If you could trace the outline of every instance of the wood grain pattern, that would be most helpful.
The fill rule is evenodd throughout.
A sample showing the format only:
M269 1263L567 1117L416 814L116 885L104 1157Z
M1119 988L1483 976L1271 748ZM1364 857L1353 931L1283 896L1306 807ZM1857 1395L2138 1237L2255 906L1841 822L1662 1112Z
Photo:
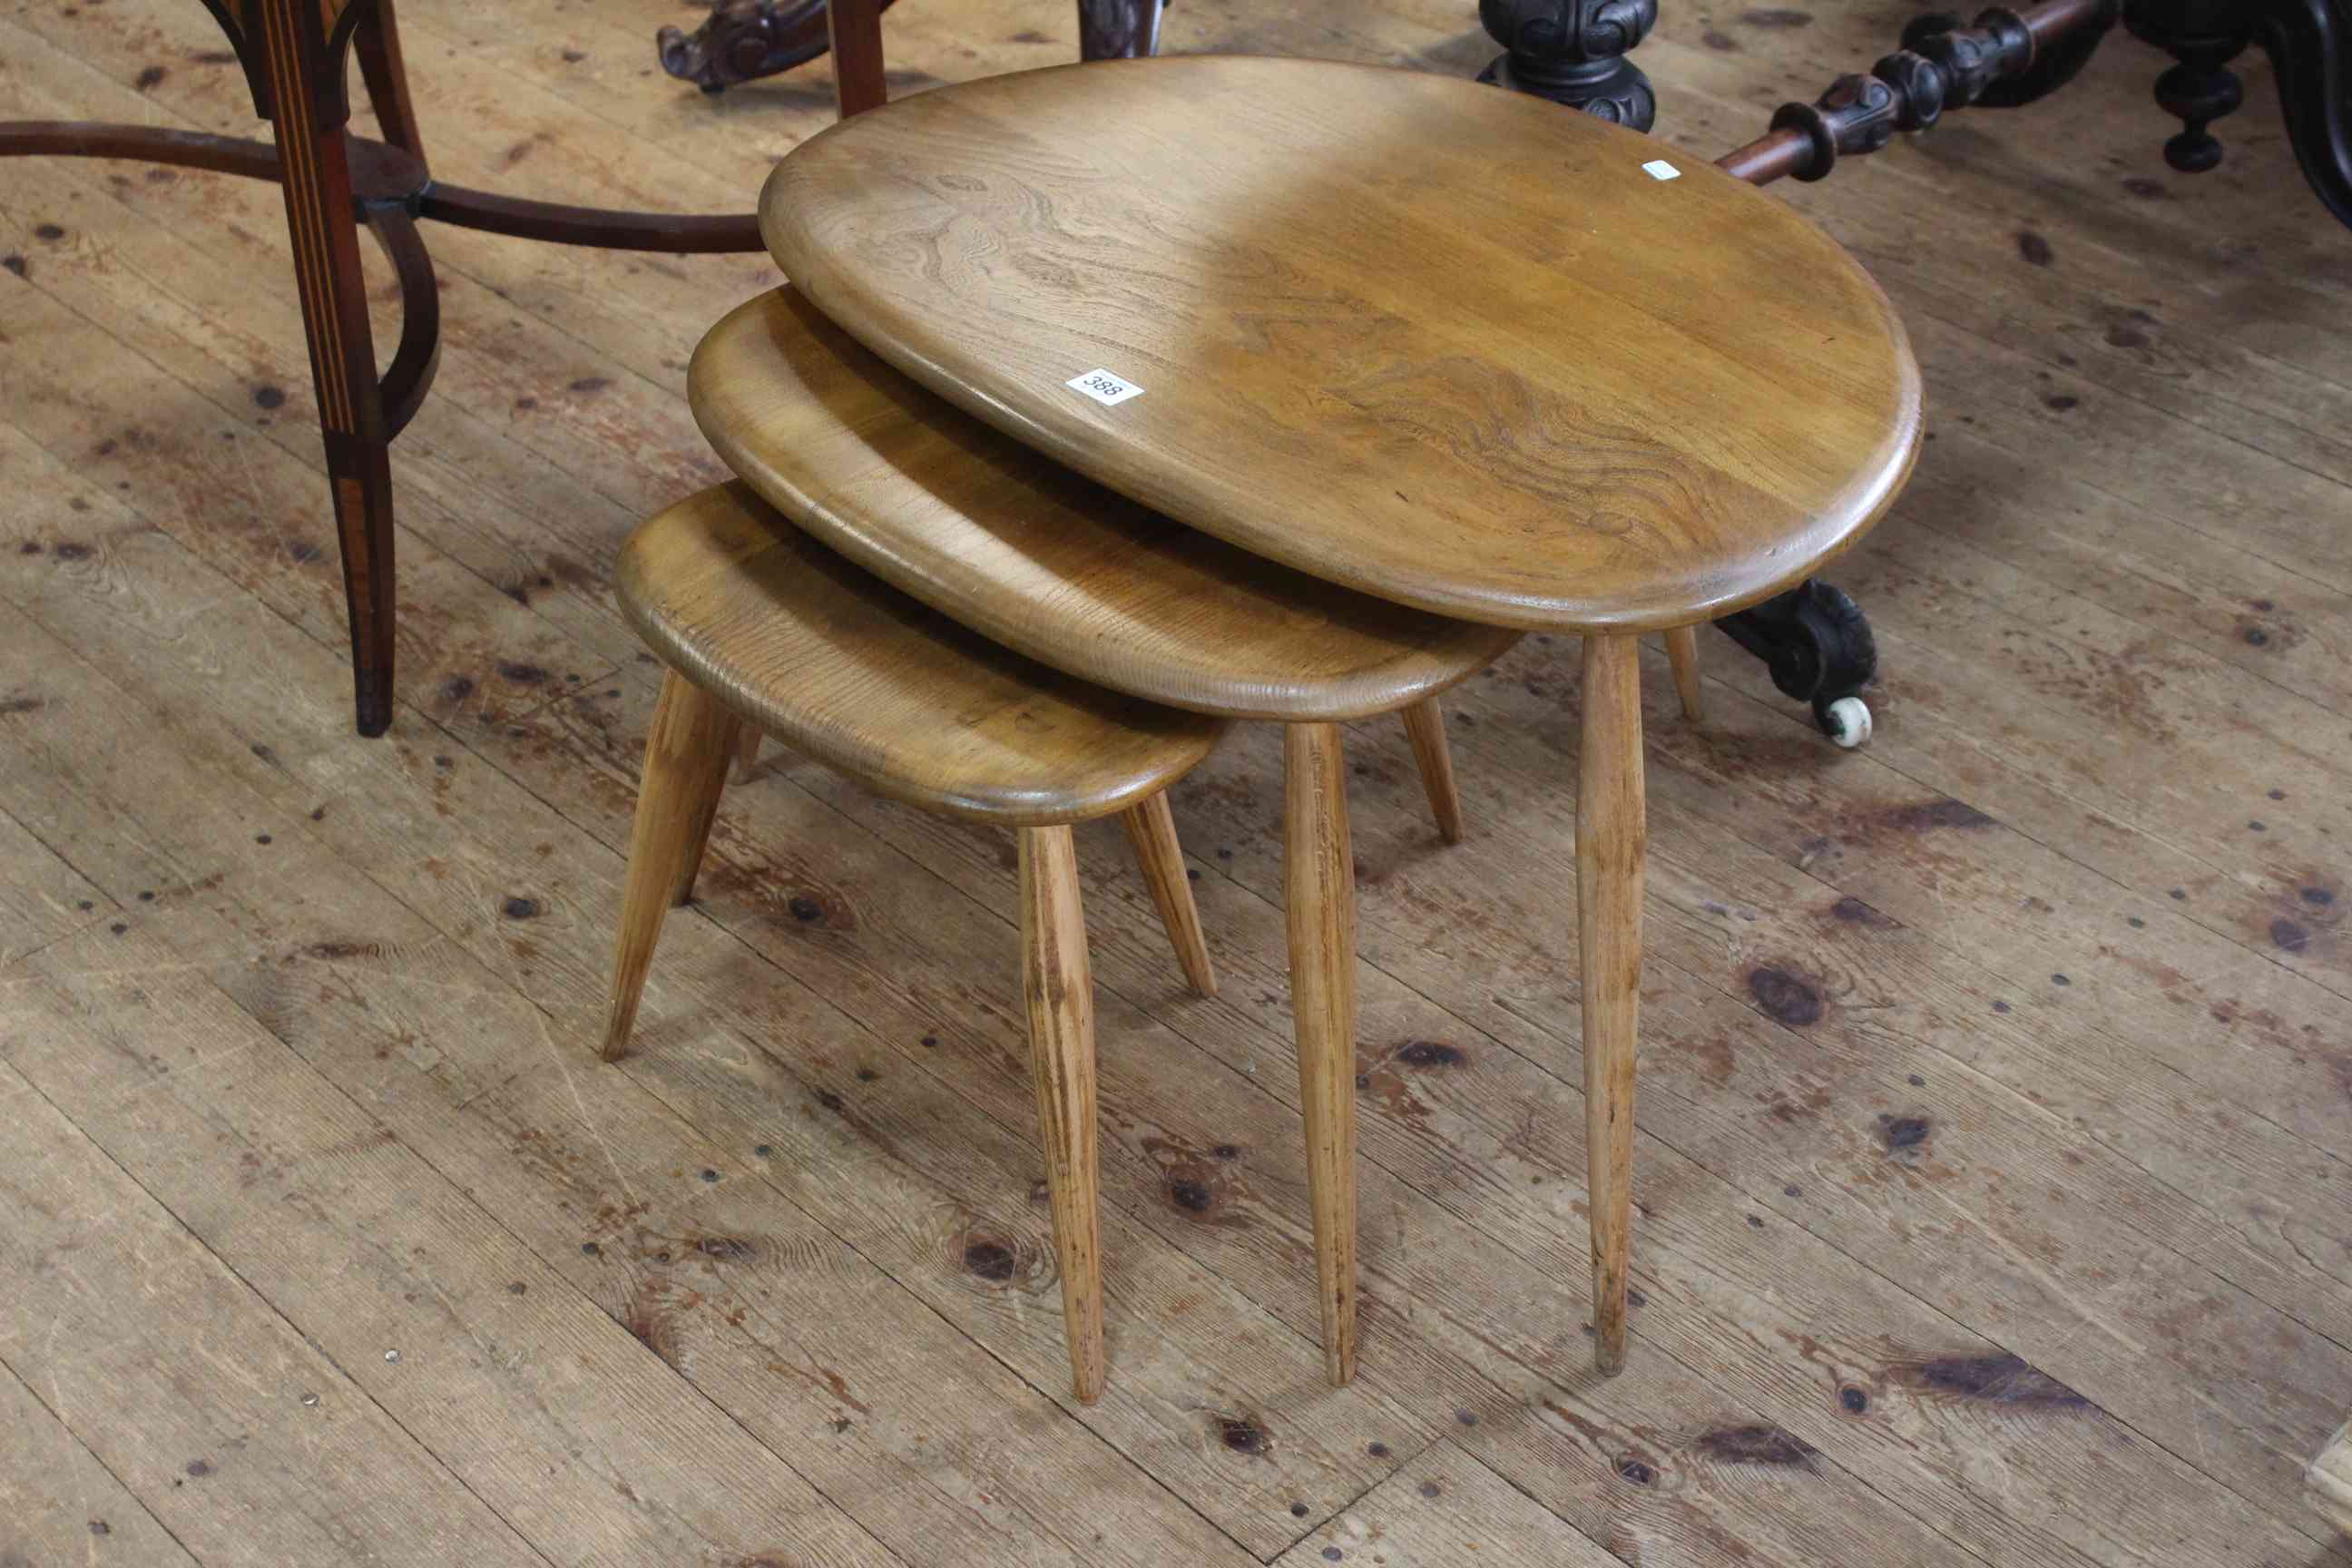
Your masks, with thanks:
M1697 626L1687 626L1668 629L1664 635L1665 647L1683 716L1688 722L1696 723L1703 721L1703 689L1697 646Z
M1473 1563L1483 1568L1612 1568L1622 1561L1510 1486L1450 1440L1441 1441L1350 1508L1305 1538L1276 1562L1273 1568L1314 1568L1362 1556L1400 1568L1438 1568Z
M2341 547L2352 321L2342 307L2341 238L2255 147L2200 181L2172 177L2149 135L2146 54L2111 44L2116 68L1969 144L1900 147L1793 202L1870 259L1910 319L1940 416L1906 500L1880 532L1839 563L1904 657L1890 662L1879 746L1832 754L1727 645L1714 645L1707 724L1673 722L1664 657L1652 655L1637 1308L1626 1374L1603 1381L1579 1365L1588 1287L1570 865L1580 650L1529 640L1445 699L1480 832L1439 854L1402 738L1385 724L1350 737L1363 1064L1359 1110L1365 1352L1357 1383L1323 1387L1281 913L1280 735L1241 730L1176 792L1223 994L1202 1005L1174 983L1156 915L1108 823L1078 834L1100 1013L1107 1333L1117 1373L1099 1405L1071 1405L1009 923L1012 837L920 813L773 752L758 788L730 797L698 907L665 934L639 1050L612 1073L585 1065L658 675L610 604L613 552L651 508L718 477L679 395L677 360L724 306L774 286L765 258L675 270L450 229L434 235L452 312L434 409L403 469L402 743L350 742L332 527L322 517L304 345L276 192L184 172L20 159L8 171L23 274L0 273L0 809L72 863L34 887L106 949L117 921L170 942L143 984L205 969L266 1026L148 1081L143 1055L179 1037L127 1010L114 1046L45 1051L11 1171L59 1170L45 1095L104 1145L41 1200L96 1193L55 1242L89 1290L49 1295L40 1273L1 1356L67 1405L124 1488L189 1532L206 1563L445 1562L468 1547L422 1527L473 1506L418 1490L396 1449L426 1447L530 1539L531 1563L755 1561L790 1535L739 1528L789 1478L727 1459L730 1422L680 1426L715 1409L909 1563L1160 1568L1518 1541L1451 1532L1417 1466L1441 1434L1525 1498L1621 1553L1706 1568L2276 1568L2326 1561L2337 1538L2305 1500L2305 1465L2352 1408L2340 1157L2352 578ZM575 199L726 210L833 107L821 89L705 106L656 74L641 5L570 9L519 29L497 8L403 0L433 153ZM22 7L0 21L0 112L244 126L250 100L188 0ZM1805 28L1668 0L1656 49L1668 136L1711 158L1827 58L1869 59L1886 46L1885 6L1810 4ZM188 1324L218 1321L118 1244L126 1170L353 1373L352 1405L300 1409L285 1366L190 1362ZM1243 13L1176 5L1170 47L1415 60L1453 70L1468 11L1391 1ZM518 1342L504 1312L569 1298L651 1334L591 1370L541 1347L478 1386L415 1385L370 1326L430 1319L454 1364ZM893 11L890 66L951 80L1068 56L1066 16L1007 0ZM359 1126L217 1072L283 1041L423 1162L368 1160ZM404 1279L372 1220L446 1202L448 1182L540 1260L436 1240ZM260 1175L191 1185L173 1150L233 1121ZM394 1418L310 1448L309 1423L380 1400ZM123 1331L104 1343L47 1331L87 1296ZM1007 1280L963 1266L970 1241L1001 1240ZM803 924L790 893L820 895L835 923Z
M1217 985L1170 804L1163 791L1119 816L1142 876L1181 965L1193 991L1202 996L1215 996Z
M803 142L775 168L761 198L762 234L782 268L824 312L910 375L1024 443L1181 521L1331 581L1465 619L1565 630L1664 629L1752 603L1805 575L1876 519L1900 489L1920 441L1919 379L1900 324L1871 278L1811 224L1740 181L1685 160L1671 182L1643 172L1658 143L1544 102L1455 79L1307 60L1192 58L1108 62L969 82L902 100ZM1100 366L1145 390L1107 407L1064 384Z
M885 580L1009 647L1117 690L1192 710L1241 718L1348 719L1386 712L1443 691L1502 654L1517 634L1417 612L1336 587L1175 523L1040 456L927 391L825 319L802 294L784 287L740 305L703 337L688 369L689 395L698 423L731 469L789 517Z
M1100 1225L1098 1218L1094 999L1072 831L1063 826L1024 827L1018 833L1022 982L1073 1384L1074 1397L1090 1405L1101 1396L1105 1379Z
M646 979L668 910L688 900L723 789L740 720L674 670L667 672L644 760L624 894L619 914L601 1059L612 1063L625 1054Z
M1108 694L1013 655L879 583L789 524L739 483L709 489L648 520L624 544L615 574L621 608L667 664L787 746L897 797L956 815L1018 825L1066 823L1118 812L1161 789L1204 757L1224 730L1221 721Z
M1595 1365L1605 1374L1622 1372L1626 1359L1635 1069L1641 992L1643 900L1647 847L1638 645L1631 636L1590 637L1584 645L1580 756L1576 819L1576 852Z
M1355 1056L1357 1015L1354 868L1347 804L1347 773L1339 730L1329 723L1300 723L1285 727L1285 898L1294 1031L1297 1054L1322 1334L1328 1378L1341 1386L1355 1376L1357 1354Z
M142 1499L162 1530L124 1516L122 1544L131 1550L166 1532L200 1561L248 1568L293 1562L356 1565L368 1561L416 1568L462 1559L493 1568L525 1568L541 1559L486 1505L275 1310L11 1065L0 1065L0 1155L10 1176L0 1189L0 1262L27 1289L7 1292L0 1311L10 1373L47 1394L70 1435L114 1478L173 1478L180 1486L149 1482ZM19 985L9 1016L19 1055L31 1057L60 1028L34 1023ZM73 1560L105 1551L114 1540L114 1513L83 1512ZM27 1496L37 1511L8 1516L3 1541L49 1514ZM104 1058L129 1059L83 1037L72 1043ZM54 1085L56 1054L31 1068ZM283 1506L292 1493L310 1500L304 1509ZM189 1353L190 1334L205 1353Z

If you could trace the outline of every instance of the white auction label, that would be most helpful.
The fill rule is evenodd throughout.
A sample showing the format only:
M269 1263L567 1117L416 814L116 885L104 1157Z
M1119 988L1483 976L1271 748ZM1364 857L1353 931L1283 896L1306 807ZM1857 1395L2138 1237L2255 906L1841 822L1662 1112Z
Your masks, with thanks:
M1143 394L1144 388L1129 382L1103 368L1097 368L1070 379L1066 385L1106 405L1114 405Z
M1641 167L1654 178L1660 181L1668 181L1680 177L1679 168L1662 159L1647 162Z

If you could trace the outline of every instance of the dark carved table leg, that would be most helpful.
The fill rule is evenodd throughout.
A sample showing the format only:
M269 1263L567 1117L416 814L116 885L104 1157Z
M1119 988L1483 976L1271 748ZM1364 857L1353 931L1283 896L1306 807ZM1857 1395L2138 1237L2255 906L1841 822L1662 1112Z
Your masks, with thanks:
M2125 25L2135 35L2174 55L2178 62L2159 77L2155 93L2159 106L2184 122L2184 130L2165 144L2165 158L2172 167L2185 173L2206 173L2222 161L2223 145L2209 130L2210 123L2238 110L2243 100L2239 79L2226 67L2249 43L2252 6L2231 0L2163 0L2156 4L2132 4L2126 7Z
M2124 16L2133 35L2173 55L2179 62L2159 78L2156 95L2162 109L2184 121L2184 130L2164 148L2168 163L2185 173L2201 173L2220 163L2224 151L2210 124L2239 108L2243 93L2228 63L2251 44L2260 43L2274 63L2285 123L2299 164L2315 193L2340 222L2352 226L2352 6L2344 0L2129 0Z
M1479 0L1481 26L1507 50L1481 73L1479 79L1544 98L1638 130L1649 130L1655 118L1655 100L1647 78L1627 57L1655 24L1658 0Z

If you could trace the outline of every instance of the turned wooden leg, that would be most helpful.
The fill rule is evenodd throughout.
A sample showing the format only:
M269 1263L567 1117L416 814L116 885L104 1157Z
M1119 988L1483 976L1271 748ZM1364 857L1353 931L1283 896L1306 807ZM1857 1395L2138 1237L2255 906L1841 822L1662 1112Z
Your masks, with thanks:
M257 0L249 14L270 84L285 204L341 550L349 614L358 731L372 737L388 729L392 709L395 596L389 438L376 374L337 79L341 62L324 47L319 5L300 0Z
M689 853L698 856L722 787L738 721L725 708L673 670L667 675L649 733L625 883L602 1059L614 1062L625 1054L658 935L681 880L690 888L692 868L685 864Z
M1072 830L1062 826L1018 831L1023 985L1066 1318L1066 1333L1076 1398L1089 1405L1100 1396L1105 1374L1097 1187L1097 1123L1093 997Z
M1286 727L1286 902L1292 993L1327 1375L1335 1385L1350 1382L1356 1367L1355 1083L1355 904L1342 742L1337 724L1295 723Z
M1684 717L1694 724L1702 721L1703 711L1697 647L1697 626L1670 628L1664 635L1664 641Z
M1622 1371L1626 1354L1632 1158L1646 837L1638 644L1631 636L1588 636L1583 649L1581 751L1576 826L1588 1173L1597 1367L1607 1375Z
M1167 795L1163 790L1122 814L1120 820L1180 963L1193 990L1205 997L1216 994L1217 985Z
M415 114L410 98L392 0L376 0L373 7L363 13L354 26L353 44L369 99L387 143L405 150L422 161L425 156Z
M756 725L745 724L742 729L735 752L732 781L738 784L749 782L755 769L764 734Z
M1426 698L1401 713L1442 838L1448 844L1459 844L1465 836L1465 818L1447 745L1443 710L1437 697Z

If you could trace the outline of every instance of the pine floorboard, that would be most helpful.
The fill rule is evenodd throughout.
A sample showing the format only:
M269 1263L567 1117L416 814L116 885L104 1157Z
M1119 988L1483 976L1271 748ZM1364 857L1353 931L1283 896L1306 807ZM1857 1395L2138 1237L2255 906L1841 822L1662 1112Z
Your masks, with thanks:
M613 552L634 519L719 473L683 404L685 358L706 324L774 279L764 258L621 257L429 227L446 330L438 384L396 449L403 662L392 734L351 735L340 580L278 195L268 185L124 163L12 160L0 184L0 1564L1535 1563L2305 1568L2352 1554L2300 1501L2301 1469L2352 1407L2352 937L2341 928L2352 868L2352 242L2303 192L2257 60L2220 171L2190 180L2162 166L2153 54L2119 35L2068 92L2021 113L1976 112L1784 195L1860 254L1902 310L1927 375L1930 441L1903 502L1831 575L1864 601L1883 650L1872 746L1836 752L1724 638L1706 637L1707 721L1680 720L1661 657L1645 660L1652 849L1630 1370L1589 1373L1572 842L1578 670L1571 639L1535 637L1448 700L1472 841L1441 847L1393 723L1349 733L1360 899L1363 1373L1344 1392L1323 1386L1283 948L1278 737L1245 727L1174 798L1223 994L1186 993L1115 830L1079 835L1100 1012L1109 1394L1070 1402L1016 987L1011 837L924 817L774 752L724 803L698 903L669 922L631 1059L592 1060L637 763L659 676L611 605ZM709 100L653 68L661 0L405 1L401 26L436 173L549 199L712 211L748 207L769 163L831 116L824 65ZM0 0L0 117L113 119L253 134L249 98L206 13L189 0ZM1835 0L1743 11L1670 0L1643 53L1672 143L1710 156L1889 47L1907 10ZM1165 47L1351 58L1469 75L1494 53L1466 0L1181 0ZM894 92L1072 58L1075 19L1029 0L905 0L885 23Z

